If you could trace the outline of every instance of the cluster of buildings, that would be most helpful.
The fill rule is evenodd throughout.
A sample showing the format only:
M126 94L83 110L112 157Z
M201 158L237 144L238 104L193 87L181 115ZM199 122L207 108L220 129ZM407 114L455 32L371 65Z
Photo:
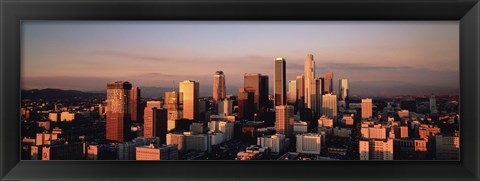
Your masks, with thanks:
M429 113L418 113L410 109L413 105L396 99L381 100L377 103L372 98L354 99L350 96L349 83L348 79L339 79L338 93L334 91L334 74L328 70L323 77L317 76L313 54L308 54L305 59L303 75L297 75L295 80L286 80L286 60L282 58L274 58L273 95L269 95L269 76L258 73L244 73L244 85L239 88L236 96L226 94L226 77L223 71L217 71L213 76L213 92L211 97L199 97L199 82L192 80L179 81L178 91L166 91L160 98L142 98L141 89L126 81L114 81L107 84L106 99L100 101L96 100L91 109L98 116L84 115L67 110L59 110L55 103L55 109L40 113L48 116L36 118L38 124L51 130L38 133L34 139L25 137L22 142L23 147L30 153L29 159L43 160L54 159L76 159L159 160L202 159L220 155L237 160L342 160L446 159L458 159L459 144L458 129L453 127L458 124L458 112L447 112L437 106L436 99L433 95L428 99ZM105 127L103 131L82 135L82 139L69 136L58 137L61 134L54 134L50 124L65 123L74 123L79 118L88 118L98 120L90 122L96 127ZM27 116L32 109L22 108L22 115ZM35 118L24 118L29 121Z

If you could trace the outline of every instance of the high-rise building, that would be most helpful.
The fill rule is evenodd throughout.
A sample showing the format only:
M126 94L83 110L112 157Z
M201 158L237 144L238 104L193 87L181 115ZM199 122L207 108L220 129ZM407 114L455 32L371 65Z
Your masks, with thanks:
M162 144L166 143L167 123L168 116L168 112L167 109L162 108L150 107L146 107L144 111L144 137L147 138L159 137Z
M330 118L334 119L337 115L337 98L335 94L334 94L329 93L322 96L322 114L329 118Z
M258 111L268 103L268 76L259 74L260 73L248 73L244 74L244 88L247 92L251 92L254 93L254 112Z
M129 105L130 91L133 85L128 82L124 81L115 81L107 84L107 98L106 100L108 109L106 115L107 115L106 124L106 140L111 141L123 142L129 138L130 131L131 119Z
M224 99L226 96L226 90L225 75L223 71L216 71L214 75L213 84L213 98L216 104L219 100L220 100Z
M393 152L394 152L393 148L394 142L393 144L393 139L389 139L385 140L387 141L370 139L371 140L361 140L359 143L359 152L360 160L393 160Z
M319 116L322 114L323 114L322 108L323 102L323 95L324 89L323 85L324 79L321 77L316 77L314 81L315 81L315 84L314 89L312 89L315 93L315 95L311 96L314 98L315 102L313 107L312 110L315 115Z
M329 71L325 73L324 82L324 92L327 93L332 93L333 91L333 72Z
M361 107L362 105L361 112L362 110L361 118L363 119L372 118L372 99L368 98L366 98L361 100Z
M250 120L253 120L253 116L255 108L254 99L254 92L249 92L243 88L239 88L237 98L238 96L238 117Z
M297 77L296 75L297 92L297 110L301 112L304 108L305 107L304 96L305 91L304 93L305 84L304 75L298 75Z
M305 104L305 108L308 108L314 110L313 107L314 109L315 98L313 97L316 93L317 92L313 92L314 88L315 85L316 87L315 78L315 62L312 54L307 54L304 65L304 93L305 101L304 99Z
M312 133L309 133L301 135L296 135L296 152L300 153L313 154L320 154L321 150L321 135Z
M286 103L286 62L284 58L275 58L274 71L274 94L275 106L285 105Z
M429 101L429 108L431 113L435 113L437 110L436 104L436 100L435 95L432 94Z
M131 117L131 121L136 122L137 122L141 119L141 115L139 115L140 111L139 112L140 107L141 91L138 87L133 87L130 92L129 102L130 108L129 106L130 112L129 110Z
M137 147L136 148L136 160L178 160L178 150L177 145L172 144L168 145L155 146L154 144L150 144L149 146Z
M260 90L259 105L260 109L266 109L269 104L269 76L267 75L261 75L260 80Z
M233 110L233 100L232 100L228 98L224 98L226 99L219 100L217 104L218 115L224 115L228 116L232 114Z
M287 105L283 105L281 106L276 106L276 118L275 127L277 131L277 133L287 135L285 136L290 137L293 133L294 116L293 111L294 111L293 106Z
M339 82L339 99L343 101L347 101L348 102L349 90L348 79L340 79ZM348 106L348 103L347 104Z
M288 83L287 99L287 103L288 105L292 105L295 107L293 108L297 108L297 81L295 80L290 80Z
M199 95L199 83L191 80L186 80L184 81L179 83L179 90L183 95L183 117L184 119L197 120L199 119L199 105L198 101Z
M171 130L175 128L175 121L182 118L183 108L183 94L180 92L170 91L172 92L165 92L164 104L164 108L166 108L168 112L167 130Z

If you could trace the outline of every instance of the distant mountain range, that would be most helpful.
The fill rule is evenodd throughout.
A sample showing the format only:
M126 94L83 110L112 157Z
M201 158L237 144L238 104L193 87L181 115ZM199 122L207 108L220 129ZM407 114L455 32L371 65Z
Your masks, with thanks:
M85 92L74 90L68 90L54 89L48 88L46 89L40 89L22 90L21 93L21 98L24 99L62 99L80 97L102 96L105 96L105 93Z

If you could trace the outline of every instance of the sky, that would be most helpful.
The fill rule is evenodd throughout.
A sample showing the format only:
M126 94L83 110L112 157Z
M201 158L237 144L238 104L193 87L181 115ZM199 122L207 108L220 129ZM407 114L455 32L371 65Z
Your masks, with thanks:
M54 88L87 91L104 91L107 83L114 80L126 80L139 87L156 87L178 89L178 82L185 80L194 80L200 82L200 95L211 95L214 73L218 70L223 70L226 76L227 93L235 95L239 87L243 86L243 73L260 73L270 76L270 92L273 92L273 80L274 58L279 57L286 58L287 80L294 80L296 75L302 75L306 54L310 53L314 55L317 77L323 77L326 71L332 71L334 75L334 90L338 91L338 79L344 78L349 80L350 92L353 96L375 96L441 94L459 94L459 21L263 21L24 21L21 26L22 30L22 89L33 89Z

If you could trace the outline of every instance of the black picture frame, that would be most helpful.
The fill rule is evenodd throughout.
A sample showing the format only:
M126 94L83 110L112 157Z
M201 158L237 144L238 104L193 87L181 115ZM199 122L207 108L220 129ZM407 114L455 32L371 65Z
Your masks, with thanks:
M171 180L389 180L479 180L479 149L480 75L480 4L478 0L316 0L197 0L170 0L148 1L119 0L115 1L100 0L0 0L1 32L0 67L0 180L140 180L144 179ZM138 161L20 161L19 115L20 99L20 24L22 20L253 20L373 20L460 20L460 84L461 146L460 161L315 161L311 162L291 161L278 162L274 161L162 161L158 162Z

